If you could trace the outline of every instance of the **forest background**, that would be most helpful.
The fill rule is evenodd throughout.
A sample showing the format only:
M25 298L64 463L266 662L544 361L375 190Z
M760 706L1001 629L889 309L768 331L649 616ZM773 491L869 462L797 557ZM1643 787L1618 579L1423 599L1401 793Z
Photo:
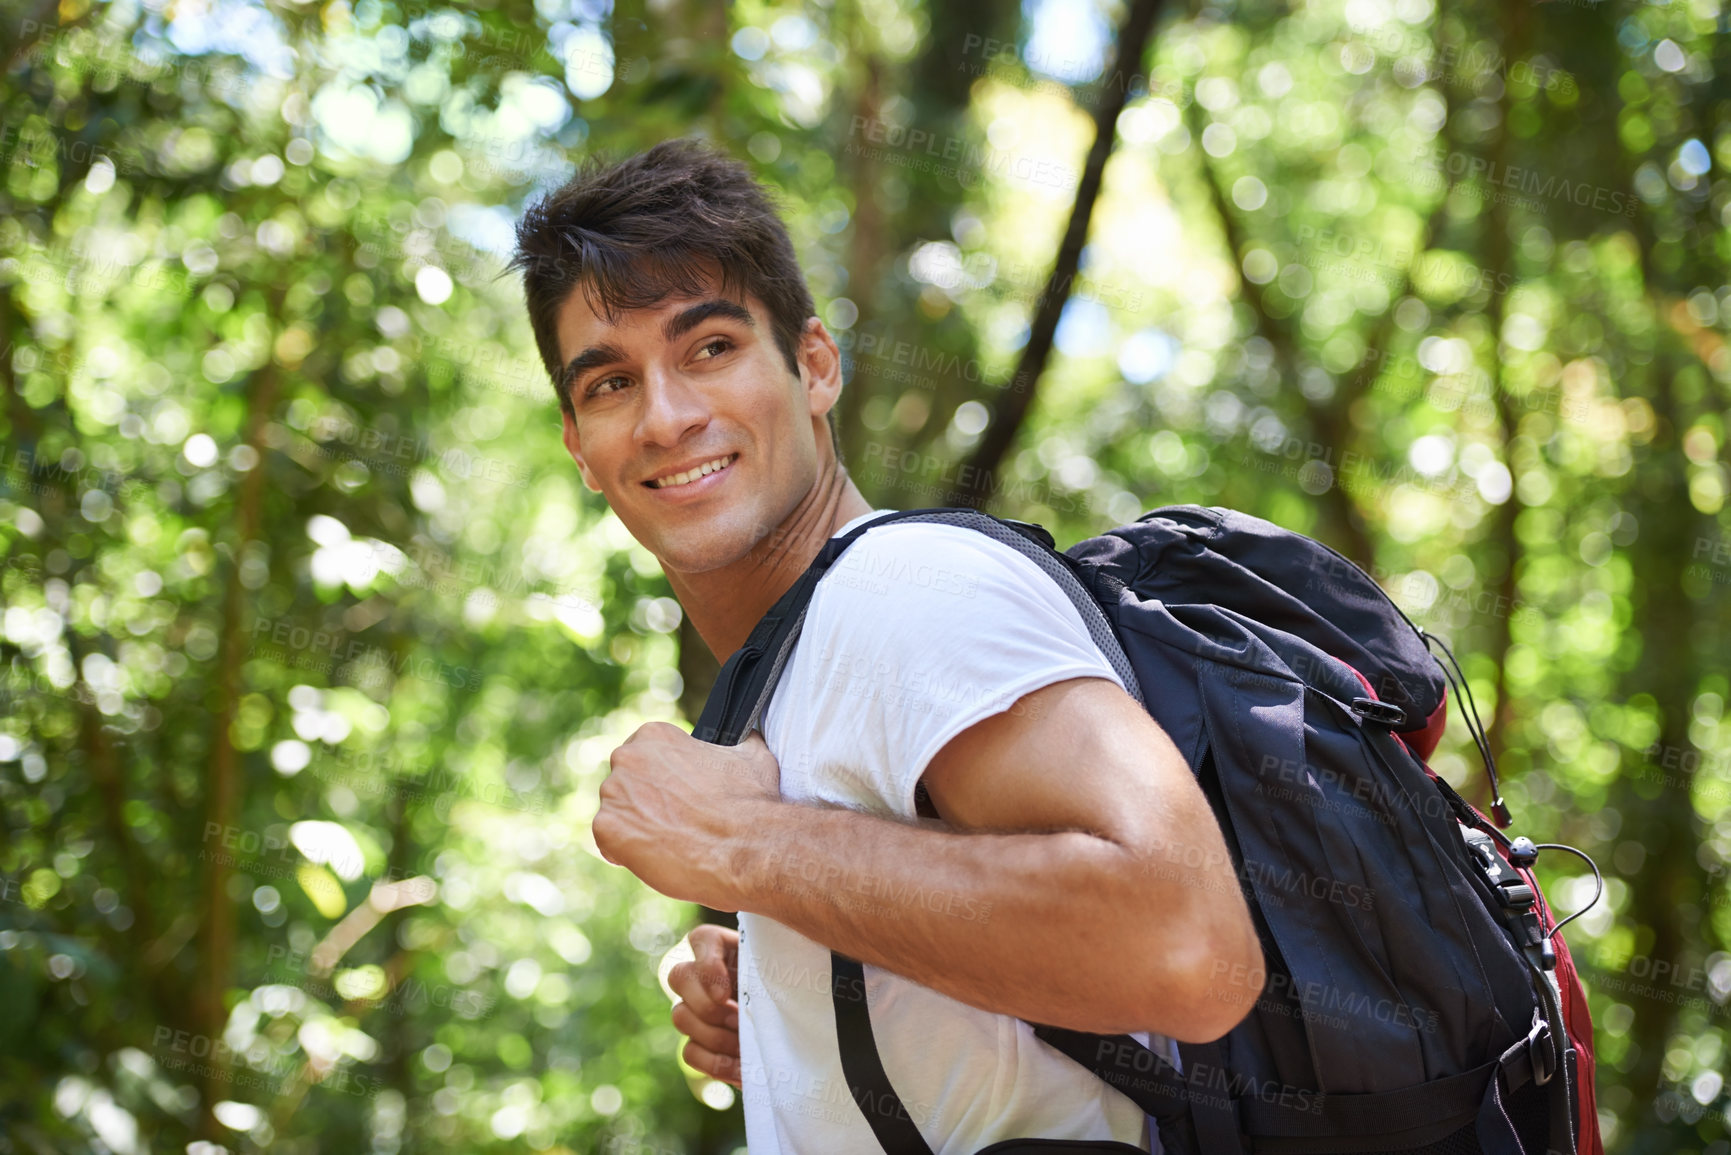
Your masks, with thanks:
M1586 848L1606 869L1605 900L1566 931L1591 991L1608 1150L1729 1154L1731 583L1726 412L1731 393L1731 38L1721 0L1201 0L769 3L359 0L12 1L0 22L0 1152L736 1152L744 1143L735 1091L680 1066L663 975L700 910L661 898L597 857L588 829L611 750L645 720L691 720L715 671L653 560L578 480L506 261L522 208L591 155L621 156L683 134L720 141L778 192L820 311L848 355L840 419L850 473L880 508L968 502L1048 525L1063 546L1170 502L1234 506L1320 538L1356 561L1461 657L1521 832ZM1483 773L1457 711L1434 767L1482 802ZM1539 870L1559 908L1584 906L1594 886L1577 862L1547 855Z

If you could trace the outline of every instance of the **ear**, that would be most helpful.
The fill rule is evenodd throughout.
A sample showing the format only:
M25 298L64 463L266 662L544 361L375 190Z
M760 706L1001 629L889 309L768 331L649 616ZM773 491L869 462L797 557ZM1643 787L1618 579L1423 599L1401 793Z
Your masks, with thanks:
M796 355L802 384L806 390L809 411L814 420L822 421L839 398L842 387L839 347L820 319L815 316L807 319Z
M562 407L562 440L569 454L578 467L586 488L598 493L602 490L597 479L588 467L582 454L579 436L574 417L571 411Z

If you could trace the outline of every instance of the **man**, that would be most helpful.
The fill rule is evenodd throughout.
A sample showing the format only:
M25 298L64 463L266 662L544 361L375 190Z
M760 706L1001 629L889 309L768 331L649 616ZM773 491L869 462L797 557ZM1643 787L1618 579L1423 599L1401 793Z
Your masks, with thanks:
M1059 588L1017 551L965 528L913 523L868 531L819 588L761 732L734 748L710 747L669 723L646 724L614 753L592 829L600 851L664 895L740 913L738 938L718 928L692 935L699 963L675 969L676 1021L693 1066L741 1086L752 1152L868 1153L880 1150L842 1075L829 990L831 948L865 963L867 998L884 1069L929 1146L942 1155L1020 1136L1151 1144L1145 1118L1132 1102L1035 1037L1025 1020L1097 1032L1147 1031L1185 1041L1214 1040L1241 1020L1258 992L1214 977L1258 972L1262 955L1218 828L1179 751L1127 693ZM875 515L838 460L829 416L841 388L839 349L815 312L788 237L767 197L741 166L693 142L670 141L611 168L591 168L529 211L517 234L531 324L561 404L564 442L587 484L658 559L699 636L725 662L830 537Z

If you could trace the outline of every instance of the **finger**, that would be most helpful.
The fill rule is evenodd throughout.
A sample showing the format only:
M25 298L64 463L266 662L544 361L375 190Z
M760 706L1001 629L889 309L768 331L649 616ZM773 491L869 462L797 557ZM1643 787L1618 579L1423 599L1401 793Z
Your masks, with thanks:
M712 999L717 1002L737 997L737 971L738 933L735 929L712 924L705 924L694 929L689 937L699 978L707 988Z
M673 1007L671 1015L673 1024L679 1032L714 1053L738 1057L740 1053L740 1044L738 1032L705 1022L698 1017L686 1003L680 1002Z
M741 1088L740 1063L739 1058L715 1053L693 1041L687 1043L681 1055L688 1065L711 1077L730 1084L736 1088Z
M712 996L710 987L704 983L695 964L691 962L680 962L668 972L668 985L690 1008L693 1014L705 1022L721 1028L736 1027L738 1010L736 1003L727 998L717 999Z
M688 937L691 942L695 953L712 946L720 946L730 959L737 955L739 932L735 928L719 924L704 923L693 928Z
M743 772L749 774L754 782L773 783L779 794L780 765L759 733L754 731L748 738L732 748L740 756Z

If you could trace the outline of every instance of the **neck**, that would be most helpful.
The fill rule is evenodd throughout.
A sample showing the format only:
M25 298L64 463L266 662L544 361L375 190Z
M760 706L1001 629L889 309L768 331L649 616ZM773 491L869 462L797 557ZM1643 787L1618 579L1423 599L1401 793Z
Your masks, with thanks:
M675 594L691 624L720 663L744 644L759 620L802 575L830 537L845 523L873 510L832 454L824 454L818 481L787 517L739 560L716 570L692 574L666 570Z

